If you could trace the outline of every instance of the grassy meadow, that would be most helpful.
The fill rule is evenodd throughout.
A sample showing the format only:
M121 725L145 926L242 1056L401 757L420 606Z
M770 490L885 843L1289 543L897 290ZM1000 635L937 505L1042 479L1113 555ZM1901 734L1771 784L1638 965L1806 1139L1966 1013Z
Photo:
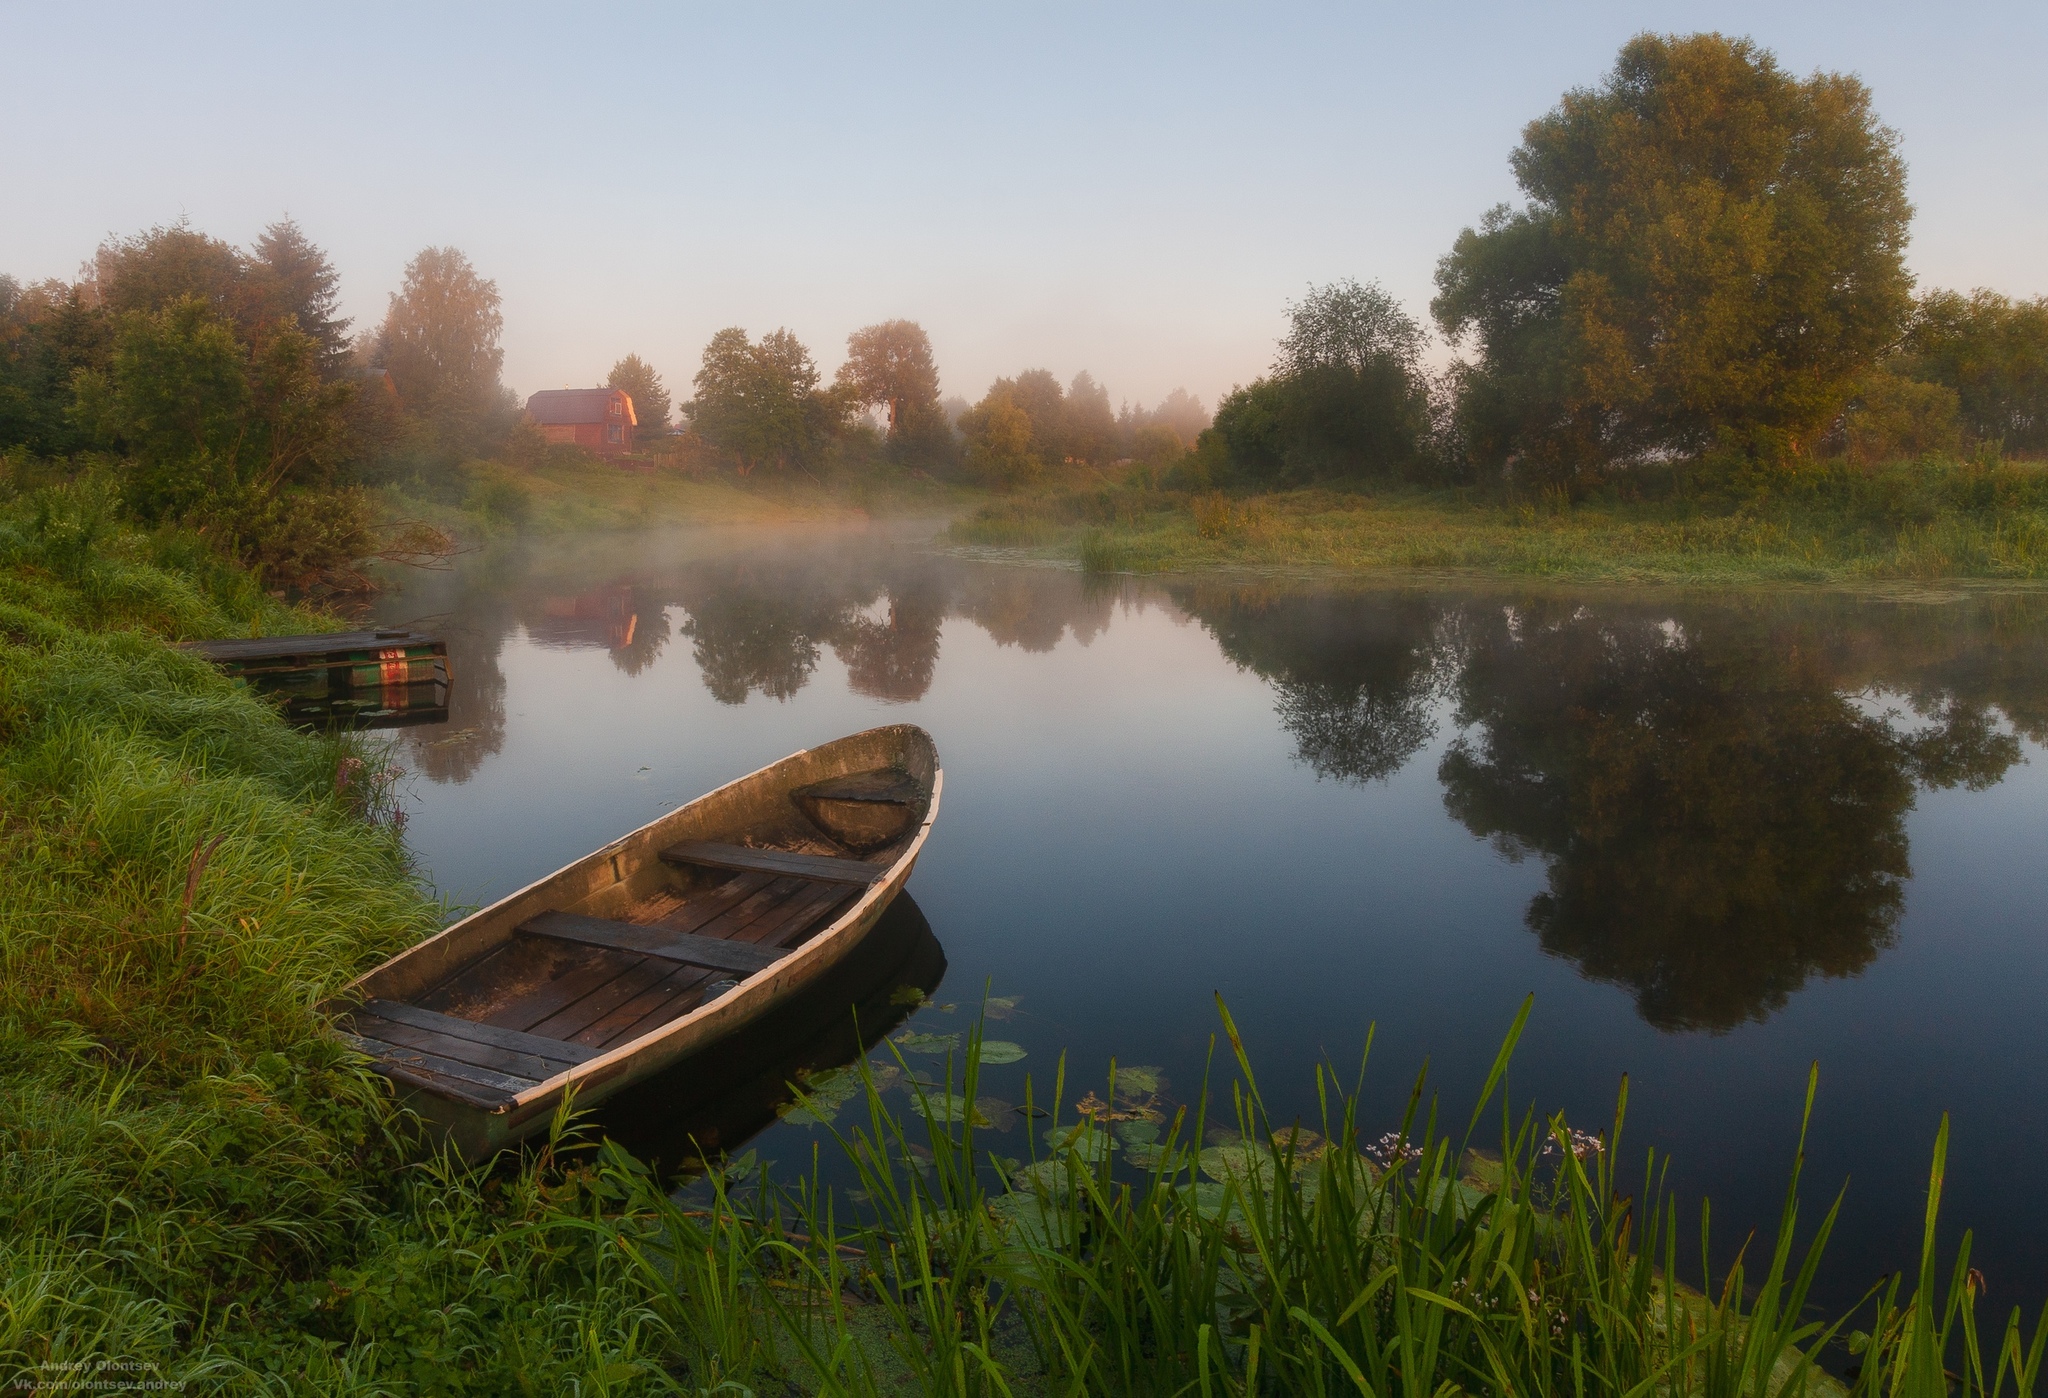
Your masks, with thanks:
M1317 489L1242 496L1106 485L994 500L951 527L952 542L1076 560L1093 572L1168 572L1223 566L1357 571L1438 570L1595 581L1705 583L1854 583L1895 579L2048 579L2048 464L1929 459L1869 469L1827 465L1765 484L1690 487L1669 477L1615 482L1574 499L1559 491L1524 499L1500 492L1392 488L1367 494Z

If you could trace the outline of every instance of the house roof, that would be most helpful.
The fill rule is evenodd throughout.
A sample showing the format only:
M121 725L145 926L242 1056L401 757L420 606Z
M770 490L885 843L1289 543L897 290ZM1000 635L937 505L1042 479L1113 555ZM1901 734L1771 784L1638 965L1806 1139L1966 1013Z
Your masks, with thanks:
M584 389L542 390L531 395L526 404L526 412L536 423L554 425L602 423L608 420L608 410L614 395L624 401L626 422L638 426L630 396L622 391L603 387Z

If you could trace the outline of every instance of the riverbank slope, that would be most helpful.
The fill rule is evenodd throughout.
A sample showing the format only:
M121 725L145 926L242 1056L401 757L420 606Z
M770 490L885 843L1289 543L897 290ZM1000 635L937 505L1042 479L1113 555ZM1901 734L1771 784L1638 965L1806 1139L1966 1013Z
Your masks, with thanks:
M1099 572L1177 572L1222 566L1366 572L1421 569L1579 580L1705 584L1850 583L1889 579L2048 579L2048 467L2038 463L1970 463L1932 459L1875 469L1821 468L1769 482L1684 489L1663 481L1655 494L1612 486L1575 500L1561 493L1518 499L1506 493L1392 488L1368 493L1316 489L1247 496L1110 486L992 501L951 527L951 542L1069 560Z

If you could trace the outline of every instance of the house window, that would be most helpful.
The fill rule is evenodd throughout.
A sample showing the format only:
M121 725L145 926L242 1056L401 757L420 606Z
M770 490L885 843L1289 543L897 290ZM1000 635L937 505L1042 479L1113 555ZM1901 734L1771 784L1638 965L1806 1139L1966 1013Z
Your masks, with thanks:
M618 424L607 424L606 439L608 443L617 444L622 443L622 427Z

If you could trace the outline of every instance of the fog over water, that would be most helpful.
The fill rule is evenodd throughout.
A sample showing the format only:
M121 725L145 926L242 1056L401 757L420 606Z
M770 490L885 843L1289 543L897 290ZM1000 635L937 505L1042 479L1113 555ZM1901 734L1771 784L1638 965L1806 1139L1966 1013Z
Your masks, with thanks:
M409 778L409 837L428 875L459 903L496 898L695 795L806 745L883 722L915 721L934 733L947 772L942 814L909 889L937 944L907 977L944 976L916 1028L956 1031L985 990L1018 1002L999 1032L1031 1056L985 1073L985 1090L1018 1102L1026 1072L1046 1091L1061 1050L1083 1084L1114 1058L1162 1067L1177 1101L1197 1091L1221 992L1245 1033L1269 1101L1310 1114L1313 1064L1354 1068L1369 1025L1378 1025L1369 1093L1391 1126L1425 1056L1447 1107L1462 1112L1525 993L1537 998L1510 1092L1589 1129L1605 1125L1623 1072L1632 1089L1628 1150L1671 1150L1684 1194L1711 1193L1722 1239L1776 1217L1810 1062L1822 1075L1808 1181L1815 1200L1854 1177L1826 1276L1830 1300L1847 1301L1882 1270L1912 1261L1930 1146L1942 1111L1954 1114L1947 1219L1971 1227L1999 1309L2048 1291L2048 1213L2024 1187L2048 1148L2038 1007L2048 992L2048 762L2048 594L1975 591L1688 593L1411 579L1362 585L1285 578L1111 579L935 552L929 526L694 532L504 548L386 594L378 620L446 631L457 677L448 724L393 734ZM757 1143L779 1160L807 1155L807 1129L783 1123Z

